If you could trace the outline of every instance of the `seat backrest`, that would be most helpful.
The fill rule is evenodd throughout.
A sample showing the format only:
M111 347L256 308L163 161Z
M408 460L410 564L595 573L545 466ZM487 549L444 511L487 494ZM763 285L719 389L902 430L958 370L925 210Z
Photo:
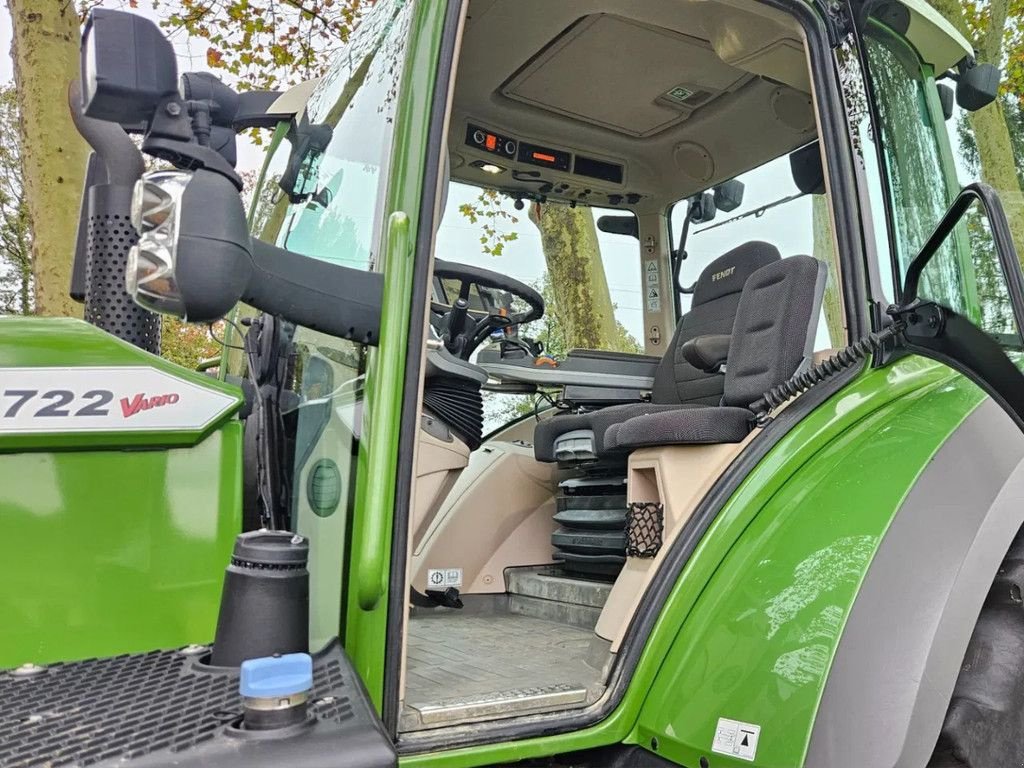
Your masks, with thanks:
M737 307L725 377L722 404L728 406L747 407L756 401L769 389L783 382L812 362L814 342L826 283L827 267L824 262L809 256L793 256L761 268L747 280Z
M692 404L719 405L723 396L724 380L722 374L709 374L691 365L685 359L682 353L683 344L694 337L711 334L728 334L732 332L740 296L747 278L762 267L780 261L780 254L776 247L766 242L752 241L736 247L713 261L701 274L695 286L690 309L680 320L666 352L656 370L652 391L652 402L662 404Z

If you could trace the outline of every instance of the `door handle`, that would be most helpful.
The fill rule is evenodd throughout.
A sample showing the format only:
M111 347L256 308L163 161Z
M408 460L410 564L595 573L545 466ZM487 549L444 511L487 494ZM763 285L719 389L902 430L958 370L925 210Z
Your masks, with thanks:
M413 255L411 245L409 216L401 211L396 211L388 218L384 267L383 303L381 310L380 342L375 356L374 375L366 394L367 406L364 434L368 439L361 510L360 535L358 542L355 584L358 606L365 611L373 610L385 592L387 583L386 569L392 528L404 375L409 325L409 299L413 276Z

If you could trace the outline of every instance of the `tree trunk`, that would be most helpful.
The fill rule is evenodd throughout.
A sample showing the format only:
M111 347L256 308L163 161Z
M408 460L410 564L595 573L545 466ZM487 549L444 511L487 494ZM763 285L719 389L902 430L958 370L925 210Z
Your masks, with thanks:
M567 205L553 204L549 205L533 204L530 208L530 220L539 228L555 307L550 309L563 327L568 348L580 348L613 350L618 348L620 339L601 255L592 211L585 207L571 208Z
M1024 263L1024 201L1016 171L1016 164L1010 134L1001 100L997 99L994 103L974 113L968 113L968 120L974 135L979 155L981 178L997 190L1005 207L1009 225L1020 257ZM1009 12L1009 0L992 0L989 4L989 21L979 39L974 39L965 16L965 4L959 0L930 0L931 5L975 46L978 62L1003 66L1003 43Z
M20 109L25 193L33 235L33 260L36 312L45 315L81 315L81 308L68 296L81 191L88 150L74 128L67 105L67 85L79 75L79 24L74 3L70 0L7 0L13 27L12 55Z
M838 281L839 267L837 261L828 203L825 195L813 195L812 200L813 244L813 256L828 265L828 272L825 292L823 300L824 314L832 347L839 348L847 345L842 299Z

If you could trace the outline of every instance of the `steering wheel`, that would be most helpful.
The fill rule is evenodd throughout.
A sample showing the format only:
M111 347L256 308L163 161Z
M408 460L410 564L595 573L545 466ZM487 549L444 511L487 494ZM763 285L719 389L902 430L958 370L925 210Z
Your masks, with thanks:
M435 259L434 278L458 281L459 287L458 298L450 305L431 301L431 311L442 320L441 335L447 351L467 361L471 354L487 337L495 329L528 323L543 316L545 309L544 300L536 290L527 285L502 274L470 265L461 264ZM502 291L528 304L528 309L515 313L505 313L470 309L469 300L473 284L480 288Z

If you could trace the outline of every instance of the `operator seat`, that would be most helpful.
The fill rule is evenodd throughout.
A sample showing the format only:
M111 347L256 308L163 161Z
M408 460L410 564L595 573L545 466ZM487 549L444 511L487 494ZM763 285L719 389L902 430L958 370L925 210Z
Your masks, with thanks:
M794 256L762 268L748 279L740 299L732 335L721 403L716 406L677 409L671 413L641 415L621 421L607 429L604 449L610 453L625 453L641 447L686 444L736 443L745 439L755 425L755 415L750 408L770 389L783 383L810 364L828 270L824 262L809 256ZM686 350L692 354L692 345Z
M535 457L540 461L550 462L599 457L605 455L605 434L612 425L640 415L675 410L681 407L720 404L725 380L721 373L707 373L688 362L683 355L683 344L699 336L731 333L742 290L747 279L760 268L781 260L777 247L765 242L752 241L738 246L715 260L703 270L695 286L690 310L680 320L666 352L656 369L650 402L617 405L585 413L559 415L537 425L534 438ZM585 448L579 450L581 440Z

